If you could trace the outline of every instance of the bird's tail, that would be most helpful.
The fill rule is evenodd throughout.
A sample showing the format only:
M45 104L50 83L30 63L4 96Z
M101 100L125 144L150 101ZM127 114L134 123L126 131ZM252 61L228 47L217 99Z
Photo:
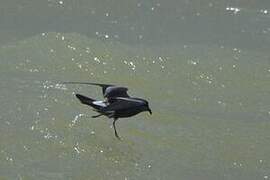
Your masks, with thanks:
M92 102L96 101L96 100L85 96L80 94L76 94L76 96L80 101L83 105L84 104L88 105L92 107L96 110L101 110L99 109L103 107L102 106L95 104Z
M85 95L76 94L76 96L80 101L83 104L85 104L90 106L94 108L93 110L99 113L100 114L92 116L92 118L96 118L102 116L102 115L106 116L110 118L112 118L114 114L114 112L110 111L104 112L104 110L102 108L106 107L105 106L104 102L97 101L94 99L84 96Z

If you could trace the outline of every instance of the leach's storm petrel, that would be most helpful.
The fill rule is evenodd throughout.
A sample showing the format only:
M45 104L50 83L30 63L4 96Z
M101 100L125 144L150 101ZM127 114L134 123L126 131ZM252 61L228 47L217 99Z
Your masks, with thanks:
M124 118L133 116L141 112L147 111L151 114L153 113L152 112L147 101L143 99L140 98L130 97L127 93L128 88L112 85L93 83L67 82L70 84L85 84L96 85L101 86L103 90L103 94L107 99L107 101L98 101L94 99L84 96L85 95L76 94L76 96L80 101L83 104L90 106L94 108L93 110L99 113L99 114L91 117L95 118L101 116L106 116L109 118L113 118L113 126L115 134L115 135L119 140L120 138L117 132L115 124L118 118Z

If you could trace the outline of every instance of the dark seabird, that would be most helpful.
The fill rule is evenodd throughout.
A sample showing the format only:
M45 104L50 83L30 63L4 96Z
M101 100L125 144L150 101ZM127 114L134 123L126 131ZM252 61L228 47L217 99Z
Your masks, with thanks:
M113 85L93 83L70 82L66 82L65 84L82 84L97 85L102 87L103 96L108 99L106 100L108 101L100 101L84 96L85 95L76 94L76 96L80 101L83 104L90 106L94 108L93 110L99 113L98 115L92 116L92 118L95 118L101 116L106 116L109 118L113 118L113 126L115 134L115 135L119 140L120 138L117 132L115 124L119 117L120 118L124 118L133 116L141 112L147 111L151 114L153 113L152 112L147 101L143 99L140 98L130 97L127 93L128 88Z

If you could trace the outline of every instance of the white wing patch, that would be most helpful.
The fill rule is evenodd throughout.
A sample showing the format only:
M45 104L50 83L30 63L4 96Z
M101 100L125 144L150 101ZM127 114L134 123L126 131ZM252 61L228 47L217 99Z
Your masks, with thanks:
M106 107L106 103L103 101L93 101L92 103L99 106Z
M138 103L144 103L140 100L130 98L120 97L115 98L117 99L124 100Z

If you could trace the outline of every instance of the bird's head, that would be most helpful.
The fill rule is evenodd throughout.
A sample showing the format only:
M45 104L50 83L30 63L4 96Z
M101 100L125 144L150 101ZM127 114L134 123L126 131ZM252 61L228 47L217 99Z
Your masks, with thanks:
M144 111L148 111L151 115L152 113L152 112L149 106L149 104L146 100L143 107Z

